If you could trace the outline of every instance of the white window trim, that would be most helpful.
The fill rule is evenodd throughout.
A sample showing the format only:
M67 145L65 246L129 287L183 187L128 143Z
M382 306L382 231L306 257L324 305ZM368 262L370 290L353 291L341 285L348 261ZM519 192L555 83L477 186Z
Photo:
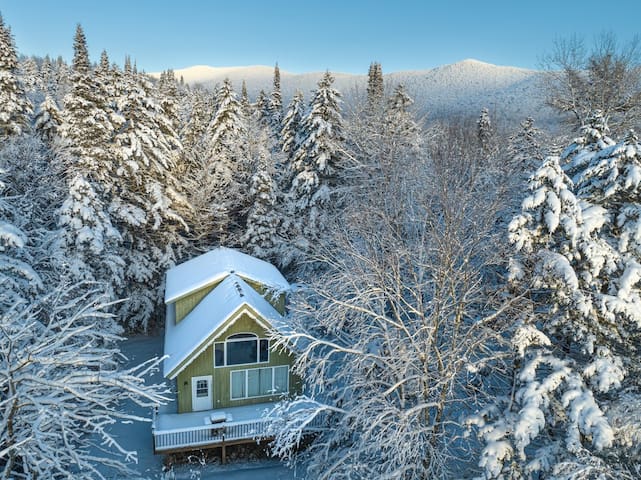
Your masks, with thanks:
M249 334L254 335L254 338L257 342L257 362L229 365L227 363L227 343L246 341L251 340L249 337L236 339L226 339L221 342L214 342L213 347L213 360L214 368L219 368L236 367L269 363L271 356L269 338L262 338L251 332L241 332L237 334ZM216 351L216 345L223 343L223 365L216 365L215 357ZM268 342L267 351L267 361L260 361L260 343L263 339Z
M229 380L230 388L230 400L233 401L243 400L259 398L264 398L289 394L289 365L274 365L276 366L264 367L260 367L257 369L271 369L271 387L272 393L266 395L248 396L249 389L248 380L248 371L255 369L246 369L234 370L230 372ZM233 384L232 379L233 373L244 372L245 390L245 396L234 398L233 395ZM275 368L286 368L286 387L284 391L280 392L273 392L275 380Z

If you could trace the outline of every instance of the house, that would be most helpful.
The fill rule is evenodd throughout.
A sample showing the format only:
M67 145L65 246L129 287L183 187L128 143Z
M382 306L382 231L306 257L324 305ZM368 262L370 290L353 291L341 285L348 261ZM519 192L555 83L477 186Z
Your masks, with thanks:
M163 374L173 385L176 393L175 411L157 412L153 420L154 448L157 453L253 441L266 431L268 419L263 418L264 411L285 396L301 392L301 380L290 372L294 357L291 351L275 348L269 338L269 330L286 332L285 296L290 287L287 281L274 266L264 261L229 248L218 248L170 269L167 273L165 294L166 316Z

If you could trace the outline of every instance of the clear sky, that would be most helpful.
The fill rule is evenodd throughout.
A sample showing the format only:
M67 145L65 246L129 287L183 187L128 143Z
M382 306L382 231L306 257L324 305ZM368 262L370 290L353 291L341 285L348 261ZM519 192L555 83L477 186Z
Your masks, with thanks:
M542 54L551 50L554 39L578 34L590 40L603 31L614 31L621 42L628 42L641 28L641 0L470 0L411 1L349 0L0 0L0 12L11 27L19 53L71 58L75 25L80 22L85 31L92 59L97 60L101 51L106 48L112 61L122 64L126 53L136 60L139 68L149 72L202 64L216 66L272 65L277 61L282 69L293 72L315 71L329 69L336 72L365 73L371 61L381 61L384 72L424 69L472 58L500 65L537 68Z

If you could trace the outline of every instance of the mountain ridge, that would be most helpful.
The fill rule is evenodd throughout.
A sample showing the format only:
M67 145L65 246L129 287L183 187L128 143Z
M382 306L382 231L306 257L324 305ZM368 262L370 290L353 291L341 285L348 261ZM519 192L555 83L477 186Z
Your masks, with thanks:
M396 84L404 84L408 93L414 100L418 113L433 118L452 116L466 116L478 114L482 108L489 108L492 115L501 121L519 121L530 115L547 123L552 117L552 113L545 105L540 81L541 71L509 66L500 66L469 58L458 62L428 69L393 72L384 74L386 89L391 92ZM238 91L243 80L245 80L250 97L255 98L260 90L271 91L274 67L262 65L227 67L215 67L204 65L195 66L174 70L175 75L191 85L199 84L206 88L212 89L227 77ZM303 91L307 99L324 72L292 73L281 69L281 87L285 106L297 90ZM368 75L332 72L335 79L334 85L343 95L346 103L365 94ZM159 73L150 74L157 78Z

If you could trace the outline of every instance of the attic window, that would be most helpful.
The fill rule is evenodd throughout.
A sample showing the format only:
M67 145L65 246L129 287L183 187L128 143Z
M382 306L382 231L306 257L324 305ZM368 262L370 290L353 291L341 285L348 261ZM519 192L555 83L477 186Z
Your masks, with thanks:
M214 344L214 365L218 367L250 364L257 363L265 363L269 361L269 339L259 339L258 336L252 333L240 333L228 337L225 342L218 342Z

